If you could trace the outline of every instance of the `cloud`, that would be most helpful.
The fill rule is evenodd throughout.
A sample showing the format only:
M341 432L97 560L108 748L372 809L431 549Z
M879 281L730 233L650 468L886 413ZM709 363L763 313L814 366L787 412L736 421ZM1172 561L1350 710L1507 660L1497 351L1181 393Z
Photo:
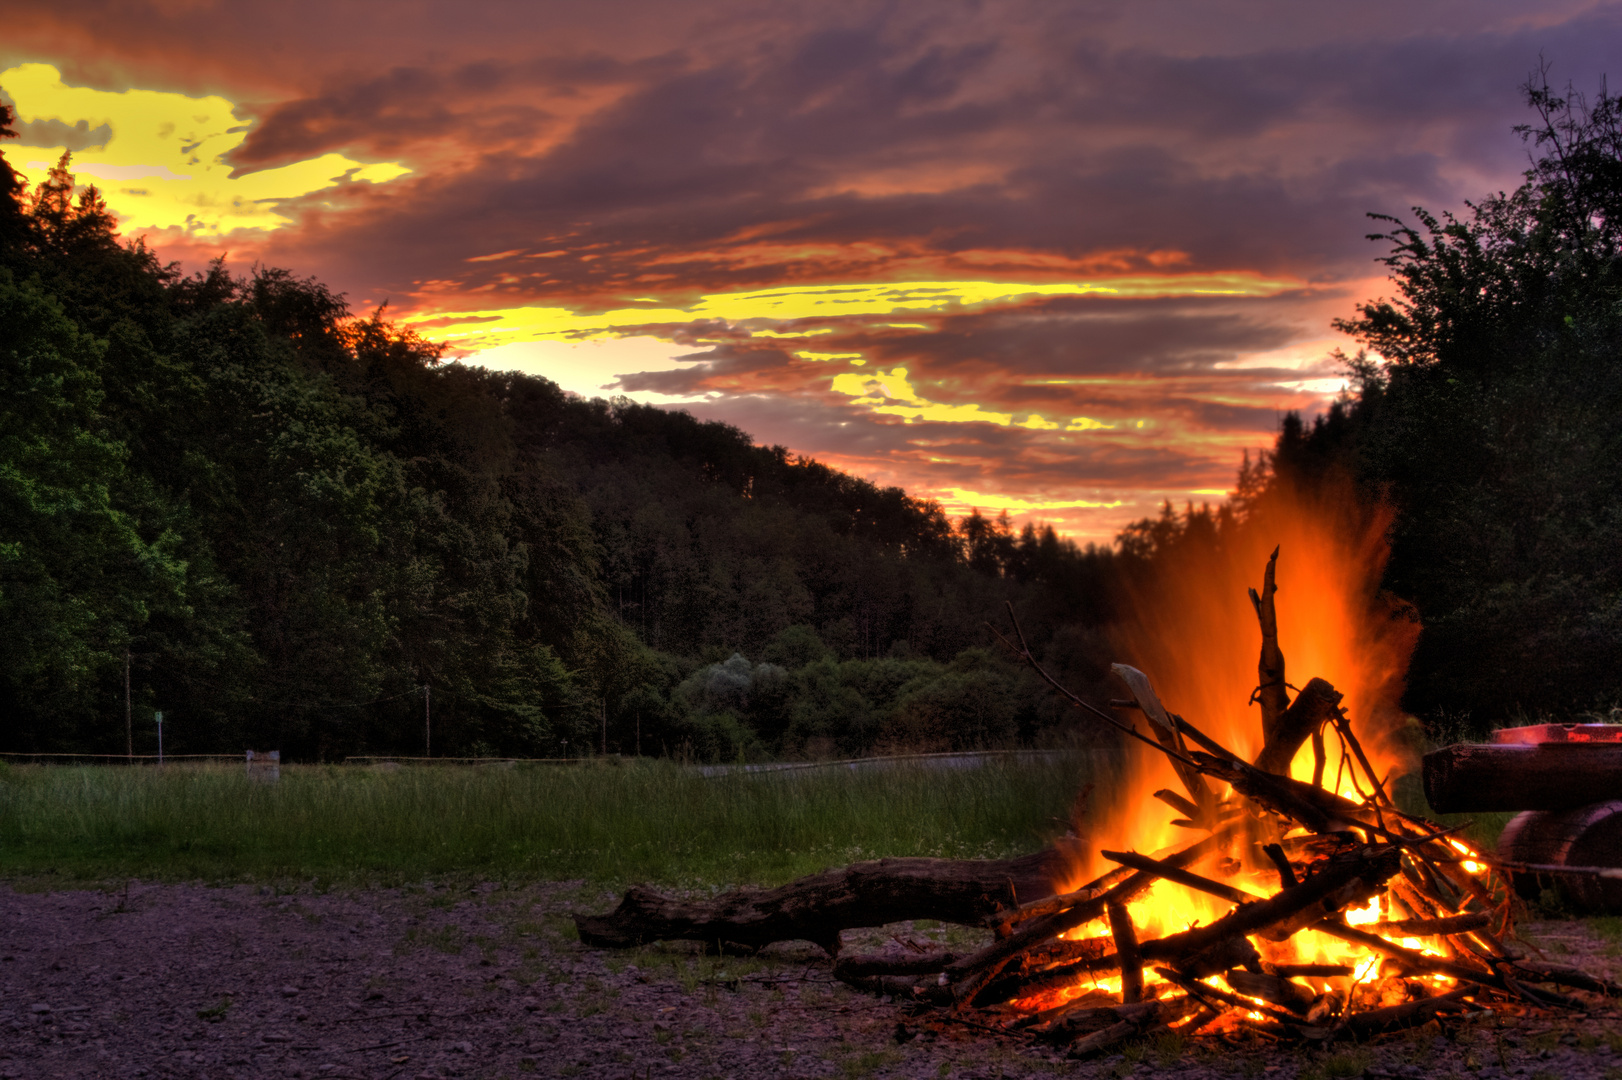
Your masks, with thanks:
M33 160L29 153L62 149L68 136L86 144L74 168L87 175L111 181L144 179L162 182L130 188L109 182L102 194L125 230L175 229L188 234L217 236L234 230L271 229L292 223L279 212L281 202L319 193L330 199L334 187L387 181L410 171L396 164L367 164L335 154L300 160L240 181L228 175L223 158L242 140L245 127L237 122L233 102L218 96L198 97L140 89L112 92L65 83L55 66L25 63L0 72L0 84L7 88L23 121L18 127L19 170L30 183L41 183L55 161ZM54 116L107 116L95 129L83 118L70 125Z
M142 183L164 197L111 192L162 253L198 260L222 249L321 276L367 304L386 299L466 356L558 373L584 392L621 391L730 419L761 437L926 491L1054 510L1095 538L1157 499L1227 486L1242 448L1266 443L1282 410L1322 408L1331 317L1381 285L1366 212L1449 207L1518 182L1526 152L1509 128L1525 118L1515 88L1544 55L1581 88L1595 85L1622 34L1622 3L1581 0L1370 0L1353 8L1238 0L1192 5L1171 0L988 0L900 6L873 0L719 0L702 8L631 0L575 5L427 0L377 15L363 6L71 0L8 14L5 56L57 64L73 90L104 96L23 116L63 138L104 140L88 169L166 168ZM126 90L209 104L200 163L154 153L116 154L133 128L104 104ZM383 160L400 163L388 183L356 182Z
M55 118L41 120L31 120L18 123L15 128L21 145L48 147L61 147L71 151L78 151L103 148L112 136L111 124L103 122L92 128L88 120L80 119L71 125Z

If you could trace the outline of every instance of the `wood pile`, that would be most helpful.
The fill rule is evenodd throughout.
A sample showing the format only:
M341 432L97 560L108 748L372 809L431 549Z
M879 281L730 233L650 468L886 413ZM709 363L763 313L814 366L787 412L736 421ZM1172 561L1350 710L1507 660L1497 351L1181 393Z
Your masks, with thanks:
M988 864L957 872L933 866L920 892L916 860L895 860L822 875L773 891L744 892L676 911L655 894L632 893L611 916L576 919L587 944L626 945L661 937L689 937L723 948L807 936L835 955L834 974L853 986L913 1003L920 1015L1068 1047L1079 1058L1158 1032L1255 1032L1284 1041L1324 1043L1357 1040L1478 1011L1585 1007L1567 991L1618 994L1622 987L1575 969L1534 960L1511 946L1513 893L1488 859L1456 841L1453 831L1400 811L1356 736L1333 686L1315 678L1289 699L1273 602L1275 551L1260 592L1251 593L1263 636L1259 673L1264 749L1249 763L1161 703L1146 675L1122 664L1113 668L1131 696L1112 704L1148 729L1100 711L1071 694L1040 669L1015 621L1010 647L1063 695L1169 760L1182 788L1153 794L1178 812L1191 842L1152 853L1102 851L1114 868L1062 896L998 881ZM880 925L906 918L942 918L989 927L993 941L965 955L942 952L842 955L832 926ZM1192 890L1215 899L1226 914L1158 937L1134 921L1133 910L1157 889ZM1334 939L1353 963L1300 963L1297 946L1311 933ZM1315 764L1312 782L1290 778L1290 762L1310 740ZM1327 739L1339 740L1341 774L1326 787ZM1027 871L1062 857L1052 852L1033 857ZM971 880L986 886L971 903ZM864 891L882 911L865 911Z

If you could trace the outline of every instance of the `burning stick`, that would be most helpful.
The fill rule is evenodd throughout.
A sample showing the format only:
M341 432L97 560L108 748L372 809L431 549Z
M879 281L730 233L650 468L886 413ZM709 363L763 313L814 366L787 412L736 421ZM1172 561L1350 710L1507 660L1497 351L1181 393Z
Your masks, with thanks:
M1225 977L1230 986L1239 993L1254 998L1259 998L1305 1018L1318 996L1309 988L1277 974L1253 973L1242 969L1228 972Z
M1116 949L1116 960L1121 972L1122 986L1121 996L1123 1004L1135 1004L1143 998L1143 975L1136 934L1125 904L1120 902L1111 902L1106 908Z
M1191 996L1232 1006L1247 1012L1256 1012L1266 1017L1285 1023L1297 1022L1299 1018L1288 1013L1277 1010L1262 1002L1211 986L1207 983L1190 979L1171 969L1157 968L1156 973L1166 980L1183 989Z
M1131 869L1117 869L1105 874L1079 889L1066 893L1031 901L991 920L987 925L1000 937L1005 936L1014 926L1029 919L1068 910L1080 903L1097 898L1132 875Z
M1098 918L1110 902L1127 902L1152 885L1158 875L1138 871L1118 884L1067 909L1028 923L1010 937L994 943L949 967L948 974L959 976L977 972L994 963L1006 960L1036 944ZM1166 859L1169 865L1184 866L1219 849L1230 837L1226 832L1219 832Z
M1261 708L1264 740L1270 745L1274 740L1276 730L1288 707L1285 674L1285 661L1279 646L1276 610L1274 595L1277 591L1276 572L1279 548L1275 548L1267 563L1261 592L1251 589L1249 594L1255 609L1262 636L1261 652L1258 667L1259 683L1253 697Z
M1373 924L1370 929L1382 933L1418 937L1438 937L1464 933L1489 926L1492 917L1485 913L1470 913L1451 917L1432 919L1417 919L1390 921Z
M1199 769L1182 756L1187 750L1173 720L1161 704L1147 677L1135 668L1122 664L1114 664L1111 669L1127 687L1135 703L1152 725L1157 740L1169 752L1171 763L1193 799L1193 813L1189 815L1194 825L1212 819L1216 800Z

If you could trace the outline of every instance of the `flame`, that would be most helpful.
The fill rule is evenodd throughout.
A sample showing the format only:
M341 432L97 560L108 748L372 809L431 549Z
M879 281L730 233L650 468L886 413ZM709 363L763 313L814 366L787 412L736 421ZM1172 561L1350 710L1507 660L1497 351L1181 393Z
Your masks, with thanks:
M1275 602L1287 681L1297 687L1318 675L1339 689L1352 727L1382 778L1404 763L1390 736L1404 719L1398 699L1419 627L1378 590L1388 551L1385 537L1394 516L1389 506L1361 506L1349 486L1316 496L1280 490L1258 508L1247 522L1224 533L1219 544L1186 544L1155 564L1152 577L1129 598L1133 616L1120 644L1131 663L1148 673L1163 704L1248 761L1262 749L1260 709L1250 701L1257 682L1260 629L1247 590L1259 587L1271 550L1279 548ZM1151 796L1159 788L1184 789L1162 754L1135 753L1123 787L1101 822L1077 823L1093 850L1129 848L1141 851L1188 844L1200 835L1170 824L1178 815ZM1328 731L1324 786L1356 801L1363 801L1339 741ZM1094 857L1075 867L1071 888L1108 870L1111 864ZM1309 742L1297 753L1290 772L1298 779L1311 780L1314 758ZM1187 916L1201 919L1226 910L1220 901L1189 900Z
M1477 853L1456 839L1449 838L1448 842L1453 848L1466 857L1459 865L1465 872L1477 877L1487 870L1485 864L1474 860L1471 856L1475 856Z
M1360 504L1348 485L1321 495L1276 490L1241 525L1224 530L1218 542L1189 543L1155 562L1153 577L1131 596L1133 619L1120 645L1131 662L1149 675L1163 704L1248 761L1262 750L1260 709L1253 702L1261 634L1247 589L1260 589L1269 554L1279 547L1275 603L1287 681L1298 688L1315 676L1329 680L1344 696L1341 706L1381 782L1406 766L1394 733L1405 718L1399 703L1409 656L1417 640L1418 624L1379 590L1393 515L1389 507ZM1076 825L1088 843L1061 888L1073 889L1114 868L1098 851L1183 848L1206 833L1171 823L1181 815L1151 795L1163 787L1184 795L1182 784L1164 755L1135 751L1115 797L1102 815ZM1128 907L1139 940L1163 936L1217 920L1234 908L1230 902L1162 880ZM1252 939L1268 962L1350 965L1352 986L1380 978L1382 954L1314 931L1301 931L1283 943ZM1332 728L1326 728L1324 787L1360 804L1370 795L1368 781ZM1227 868L1222 877L1234 886L1265 897L1279 889L1278 871L1270 865ZM1366 926L1393 918L1387 892L1344 914L1349 924ZM1314 757L1310 740L1296 753L1290 772L1300 781L1313 779ZM1094 987L1119 992L1119 975L1077 986L1072 997ZM1399 944L1440 956L1440 941L1405 938ZM1094 922L1071 932L1074 937L1108 936L1108 923ZM1460 864L1473 876L1487 868L1469 859ZM1323 993L1330 979L1303 980ZM1454 981L1434 975L1426 980L1439 987ZM1466 857L1476 853L1456 841L1449 841Z

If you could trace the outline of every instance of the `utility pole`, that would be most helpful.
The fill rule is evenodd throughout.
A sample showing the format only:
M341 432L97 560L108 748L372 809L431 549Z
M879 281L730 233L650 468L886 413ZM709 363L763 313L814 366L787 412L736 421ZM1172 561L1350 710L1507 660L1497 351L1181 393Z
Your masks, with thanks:
M163 715L162 711L156 711L154 715L157 726L158 744L158 763L161 767L163 763L163 738L162 731Z
M606 708L606 696L600 702L601 729L602 733L601 738L601 754L606 757L606 733L607 729Z
M130 668L131 660L130 650L127 644L124 653L124 678L127 755L128 763L133 764L133 739Z
M425 683L423 688L425 707L425 757L431 757L431 687Z

